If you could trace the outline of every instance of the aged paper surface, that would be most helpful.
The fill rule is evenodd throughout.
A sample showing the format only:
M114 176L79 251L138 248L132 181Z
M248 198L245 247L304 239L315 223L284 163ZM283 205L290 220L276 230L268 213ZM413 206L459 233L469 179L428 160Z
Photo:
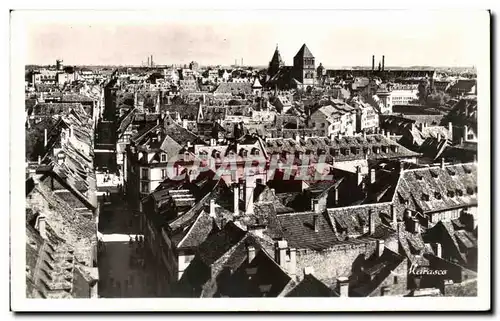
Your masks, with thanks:
M489 115L490 105L489 58L489 12L480 11L171 11L160 12L66 11L13 11L11 25L12 137L25 137L24 144L11 147L12 181L25 180L24 194L19 184L11 190L12 294L13 310L181 310L342 311L379 310L486 310L490 301ZM56 303L60 299L85 298Z

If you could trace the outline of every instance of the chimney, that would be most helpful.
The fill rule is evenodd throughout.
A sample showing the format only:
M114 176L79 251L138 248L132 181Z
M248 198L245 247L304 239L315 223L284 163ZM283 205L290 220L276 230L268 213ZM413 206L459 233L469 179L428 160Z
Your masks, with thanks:
M237 182L233 182L233 210L234 208L233 214L235 217L239 215L239 186Z
M314 273L314 268L309 266L307 267L305 267L303 271L304 275L313 275Z
M436 256L440 258L442 257L442 248L441 243L432 243L432 246Z
M375 65L375 55L372 55L372 73L374 71Z
M38 230L41 237L46 240L47 238L46 224L46 220L45 216L42 216L42 215L38 217Z
M210 217L216 217L215 209L216 205L215 206L215 201L216 200L212 199L210 201L210 214L209 212Z
M361 172L361 166L357 166L356 168L357 178L357 184L358 186L361 185L363 178L363 176Z
M450 140L453 140L453 126L452 122L449 122L448 124L448 128L449 136Z
M317 232L319 231L319 219L318 214L314 214L313 217L313 223L314 231Z
M384 251L385 246L384 241L385 240L378 239L377 242L376 255L377 257L381 257Z
M396 212L394 206L394 204L391 204L390 207L392 222L394 227L398 226L397 225L397 217Z
M415 233L420 233L420 225L418 219L415 217L411 219L410 223L411 228L410 232Z
M385 65L385 57L383 54L382 59L382 71L384 71Z
M275 257L275 261L283 268L286 269L286 251L288 247L288 244L286 240L281 240L276 243Z
M250 245L248 246L247 247L247 253L248 259L248 263L251 263L255 257L256 253L255 252L255 247L251 245Z
M288 271L288 273L294 277L296 274L296 249L294 248L290 248L289 251L289 259L290 259L287 271Z
M42 164L41 163L41 155L38 155L38 165Z
M212 138L210 140L210 146L212 147L216 146L216 139Z
M311 210L315 212L316 213L320 213L321 211L320 212L319 200L317 199L312 199L311 202Z
M441 159L441 163L440 168L443 169L445 168L445 160L443 156Z
M468 140L468 126L466 125L464 125L464 133L463 138L464 142L467 142Z
M370 171L370 183L373 184L375 183L376 179L376 173L375 169L372 168Z
M155 105L155 113L160 113L160 104L161 96L161 92L158 92L157 99Z
M371 209L370 208L369 217L369 234L372 235L375 233L375 210Z
M48 143L48 133L47 129L44 129L44 147L46 147Z
M188 121L187 119L183 119L182 122L182 127L185 129L187 129L188 125Z
M245 213L248 214L253 214L254 212L253 200L254 194L254 190L256 185L255 178L254 176L247 176L245 182Z
M339 201L339 194L338 187L335 187L334 190L333 197L333 201L334 205L338 205Z
M338 277L337 280L337 291L340 297L348 297L349 289L349 281L347 277Z

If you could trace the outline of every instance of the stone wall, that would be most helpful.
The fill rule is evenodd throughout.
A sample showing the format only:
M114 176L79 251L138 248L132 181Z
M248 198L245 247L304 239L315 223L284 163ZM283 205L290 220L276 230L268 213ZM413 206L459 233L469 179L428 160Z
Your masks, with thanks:
M363 260L371 255L374 251L376 247L376 240L368 240L365 242L360 244L342 243L333 247L333 248L320 252L314 251L297 251L297 268L296 272L299 280L302 280L304 276L304 268L309 267L314 267L314 276L325 283L326 285L331 286L336 279L337 278L343 276L349 276L351 273L353 263L357 260Z

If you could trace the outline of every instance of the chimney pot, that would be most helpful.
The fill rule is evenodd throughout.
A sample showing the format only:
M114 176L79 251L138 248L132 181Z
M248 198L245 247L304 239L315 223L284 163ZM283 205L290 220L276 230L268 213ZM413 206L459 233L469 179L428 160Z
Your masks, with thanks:
M38 230L40 235L43 239L47 239L46 222L46 218L43 216L39 216L38 219Z
M376 253L378 257L381 257L384 251L385 247L385 245L384 240L379 240L381 239L377 240L377 253Z
M337 280L337 290L341 298L342 297L348 297L349 291L349 281L347 277L338 277Z
M376 179L376 173L375 169L371 169L370 172L370 183L373 184L375 183Z
M314 268L310 266L306 267L304 269L304 275L313 275L314 273Z
M375 233L375 215L376 215L374 210L372 209L370 209L369 214L369 234L372 235Z
M433 243L433 247L435 252L435 255L440 258L442 257L442 248L441 243Z
M216 200L212 199L210 201L210 211L209 215L212 217L215 217L216 216L215 211L216 204L215 206L215 201Z
M255 247L250 245L250 246L247 247L248 263L251 263L255 257L256 253L255 252Z
M314 231L317 232L319 231L319 219L318 214L314 214L313 219L313 221Z

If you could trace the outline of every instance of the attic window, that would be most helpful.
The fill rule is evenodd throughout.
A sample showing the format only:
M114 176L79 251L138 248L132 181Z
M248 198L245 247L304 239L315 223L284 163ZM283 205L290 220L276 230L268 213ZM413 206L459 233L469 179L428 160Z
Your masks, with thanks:
M463 166L464 170L465 173L467 174L471 174L472 172L471 168L467 166Z
M368 147L364 147L363 150L363 151L365 154L369 154L370 153L370 149Z
M160 157L161 155L161 162L166 162L167 160L167 154L163 153L161 153Z
M456 172L450 168L446 169L448 170L449 175L454 176L455 176Z
M447 194L449 196L447 197L454 198L455 196L455 192L451 190L449 190Z
M260 155L260 150L256 148L253 148L252 152L252 156L253 155L257 156Z
M467 194L469 195L473 195L474 193L474 189L471 187L467 187Z
M415 173L415 178L420 181L421 180L423 179L423 176L417 173Z
M461 189L457 189L456 192L457 196L461 197L462 195L463 197L463 191Z
M380 152L380 147L378 146L373 146L373 151L376 155L377 154Z
M422 200L425 201L429 201L430 199L430 198L429 194L423 193L422 196Z
M434 195L435 198L439 200L441 199L441 193L437 192L435 192Z
M351 147L351 149L350 149L353 154L356 155L357 154L357 150L356 147Z
M382 151L385 153L387 153L389 149L388 146L384 146L386 145L382 146Z
M438 178L438 172L433 170L430 170L430 173L433 178Z
M391 145L391 148L392 152L397 153L398 151L398 146L396 145Z
M343 148L343 154L347 156L350 154L350 150L347 148Z
M241 157L247 157L248 153L249 152L245 149L241 149L240 154Z

